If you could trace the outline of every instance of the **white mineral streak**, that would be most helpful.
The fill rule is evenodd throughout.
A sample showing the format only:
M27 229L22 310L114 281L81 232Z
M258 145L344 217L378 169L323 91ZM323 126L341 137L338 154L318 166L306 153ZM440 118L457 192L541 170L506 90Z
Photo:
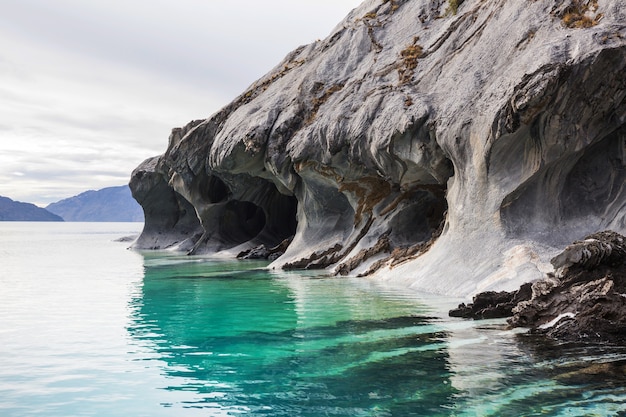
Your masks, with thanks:
M577 315L571 312L566 312L568 313L563 313L558 316L549 322L539 326L539 329L548 329L554 326L559 323L562 319L567 318L573 318Z

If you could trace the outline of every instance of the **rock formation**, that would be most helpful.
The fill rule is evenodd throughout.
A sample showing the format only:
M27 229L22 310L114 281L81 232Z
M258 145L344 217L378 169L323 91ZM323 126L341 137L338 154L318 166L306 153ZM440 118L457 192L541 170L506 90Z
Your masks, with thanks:
M452 317L456 317L476 319L485 319L509 317L513 315L513 310L520 302L529 300L532 296L532 283L526 283L521 286L519 290L511 292L503 291L498 292L492 291L483 292L475 295L473 298L473 302L468 304L462 303L455 309L450 310L449 315Z
M523 285L517 292L488 292L477 294L470 305L462 304L456 309L450 311L450 316L478 319L502 317L511 317L508 321L512 327L529 327L533 333L544 334L559 340L626 343L626 237L611 231L604 231L587 236L584 240L568 245L563 252L551 260L556 272L548 274L544 279Z
M198 253L236 254L257 247L271 248L294 236L286 251L270 265L276 268L326 268L335 273L373 276L412 288L455 295L467 295L488 290L511 290L550 271L549 257L573 238L609 228L626 234L626 10L622 0L445 1L439 0L368 0L348 15L326 39L297 49L231 103L212 116L173 130L165 154L145 161L133 173L130 184L134 196L144 209L145 227L136 248L173 248Z
M626 237L613 232L606 231L588 236L583 240L570 245L558 256L551 260L557 273L533 284L531 299L518 303L512 310L513 316L508 322L513 326L531 327L535 333L544 333L555 338L569 340L609 341L622 343L626 342Z

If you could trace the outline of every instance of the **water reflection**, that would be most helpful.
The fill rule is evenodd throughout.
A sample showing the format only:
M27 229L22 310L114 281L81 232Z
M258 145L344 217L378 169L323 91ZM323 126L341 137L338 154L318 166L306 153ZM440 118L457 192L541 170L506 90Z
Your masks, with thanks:
M502 319L481 322L449 322L448 355L452 373L451 381L457 391L453 416L566 416L624 416L626 408L626 383L624 362L626 358L626 351L624 347L558 343L539 336L529 335L525 332L508 330Z
M424 299L378 287L367 281L260 270L264 263L211 261L195 258L158 255L145 258L145 275L131 302L131 320L128 331L136 345L144 349L139 358L160 369L166 391L189 394L177 403L164 404L170 407L199 408L213 415L300 416L533 416L545 415L592 416L626 415L626 349L614 347L549 344L544 340L506 330L503 320L476 322L446 318L447 305L439 299Z
M409 299L390 299L340 279L305 276L294 274L272 274L258 268L264 264L223 262L171 257L154 257L145 259L145 277L131 304L131 323L128 330L135 342L147 347L157 355L168 383L167 390L193 391L195 399L179 406L216 408L253 415L297 416L343 415L347 416L422 415L445 415L456 393L451 384L446 343L447 333L428 314L428 308Z

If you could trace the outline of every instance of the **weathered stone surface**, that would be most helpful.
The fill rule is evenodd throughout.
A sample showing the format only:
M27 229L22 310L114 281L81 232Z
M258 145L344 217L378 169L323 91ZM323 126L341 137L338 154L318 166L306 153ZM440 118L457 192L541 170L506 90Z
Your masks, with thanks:
M622 0L463 1L455 12L445 0L368 0L348 15L326 39L299 48L227 106L206 120L195 121L173 131L165 154L142 164L133 174L130 187L146 214L146 227L136 246L140 248L176 247L200 253L224 251L234 254L261 245L272 247L295 234L285 253L272 263L273 267L326 268L338 273L374 276L413 288L455 295L467 295L489 290L513 290L523 283L540 278L552 268L547 261L564 245L577 237L609 228L626 234L626 14Z
M513 316L508 321L512 327L529 327L533 333L544 334L559 340L626 343L626 237L611 231L604 231L587 236L584 240L575 242L567 247L562 253L552 259L557 275L551 274L541 281L524 284L517 292L486 292L477 294L470 305L462 304L456 309L450 311L450 316L479 319Z
M288 238L276 246L271 248L267 248L264 244L262 244L256 247L245 250L241 252L237 255L237 258L242 259L265 259L273 261L277 259L282 256L288 247L291 242L292 238Z
M607 341L622 343L626 342L626 237L610 231L606 231L587 236L584 240L575 242L552 260L558 275L533 284L533 295L531 299L521 302L512 310L513 316L508 322L513 326L530 327L533 332L547 334L558 339L573 340Z
M457 308L450 311L449 314L452 317L457 317L477 319L484 319L509 317L513 315L512 311L519 303L530 299L532 295L531 284L527 283L521 286L519 290L511 292L502 291L500 292L489 291L477 294L473 298L473 302L469 304L462 303Z
M590 270L600 265L615 266L621 265L626 259L626 237L612 231L604 231L589 236L582 241L577 241L570 245L560 254L552 259L551 262L555 269L555 274L558 278L562 278L566 276L570 267L575 267Z
M142 233L135 243L135 247L145 249L160 249L167 248L177 245L182 249L191 249L197 240L202 234L202 229L192 205L169 186L166 180L156 169L159 158L152 158L143 162L141 166L135 169L129 183L133 196L144 209L144 227Z

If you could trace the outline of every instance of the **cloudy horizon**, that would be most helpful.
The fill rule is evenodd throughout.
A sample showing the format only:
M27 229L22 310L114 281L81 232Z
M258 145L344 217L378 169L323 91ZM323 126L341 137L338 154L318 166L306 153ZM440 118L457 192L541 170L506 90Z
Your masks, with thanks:
M79 0L59 0L53 3L42 0L9 0L4 2L0 16L0 161L0 195L42 206L89 190L127 184L132 170L145 159L164 152L171 129L198 118L206 118L228 103L297 47L325 37L361 0L271 1L232 0L208 3L198 0L159 1L131 0L123 2L94 0L87 3Z

